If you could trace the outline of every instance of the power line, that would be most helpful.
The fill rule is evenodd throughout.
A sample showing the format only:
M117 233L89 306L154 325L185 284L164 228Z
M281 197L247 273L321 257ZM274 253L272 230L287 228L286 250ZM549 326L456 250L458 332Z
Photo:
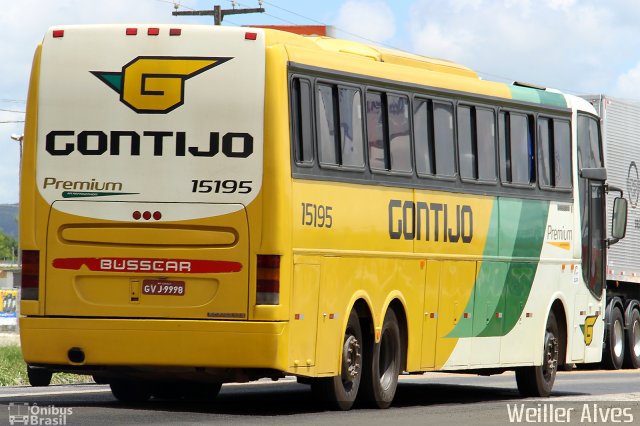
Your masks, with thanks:
M23 123L26 121L22 120L17 120L13 121L0 121L0 124L4 124L19 123Z
M193 11L194 9L190 7L182 5L180 1L160 0L155 0L157 1L165 3L172 4L176 10L179 8L183 8L188 9Z
M0 102L15 103L23 103L27 102L25 100L9 99L0 99Z
M325 23L305 16L293 11L288 10L282 7L276 5L272 3L265 1L263 2L268 5L297 16L308 20L321 25L328 25Z
M24 114L26 112L24 111L14 110L8 109L4 109L0 108L0 111L5 112L20 113Z
M396 50L404 51L396 46L374 40L368 38L333 25L334 28L338 31L368 42ZM263 0L263 3L270 6L296 16L320 25L329 26L326 23L309 17L277 5L268 1ZM496 80L502 80L506 82L513 82L515 79L479 70L474 70L475 72ZM263 9L263 13L268 16L288 24L297 25L297 23L275 15L268 13ZM566 93L572 93L576 94L581 92L569 89L559 89ZM158 1L162 1L175 4L177 3L166 0L156 0ZM238 5L245 8L247 5L237 2ZM187 8L178 2L177 2L178 6ZM238 25L238 24L228 21L234 25Z
M370 39L360 35L351 32L341 28L334 25L333 26L336 30L349 35L365 41L392 49L398 50L402 50L395 46L379 41ZM308 20L317 24L327 26L327 24L323 22L308 17L298 13L279 6L277 6L269 2L264 1L264 3L277 8L286 12ZM293 25L296 25L296 23L287 20L267 13L265 14L274 18Z

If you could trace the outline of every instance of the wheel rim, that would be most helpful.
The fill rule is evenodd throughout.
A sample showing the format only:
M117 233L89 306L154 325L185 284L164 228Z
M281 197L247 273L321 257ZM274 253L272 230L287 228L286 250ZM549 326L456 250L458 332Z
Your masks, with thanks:
M633 353L636 358L640 357L640 320L638 321L634 321L633 326L631 337L631 342Z
M395 366L396 360L396 342L392 335L390 337L388 332L384 332L381 338L380 348L379 374L381 387L384 389L388 389L397 374Z
M345 390L349 391L353 388L354 384L359 378L362 364L361 359L362 356L361 351L361 346L358 340L354 335L350 334L345 339L343 347L342 366L342 371L341 376L343 385Z
M543 374L545 381L550 382L554 377L557 369L558 359L558 341L554 334L548 331L547 331L545 335L545 357L543 365Z
M621 321L615 320L613 327L613 351L615 356L618 357L622 356L623 348L623 327Z

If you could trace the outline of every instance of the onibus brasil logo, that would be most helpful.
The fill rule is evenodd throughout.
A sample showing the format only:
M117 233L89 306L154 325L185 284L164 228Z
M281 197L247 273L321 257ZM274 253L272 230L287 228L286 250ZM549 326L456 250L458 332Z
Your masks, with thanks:
M121 96L120 101L136 112L143 113L165 114L181 106L184 102L184 89L186 80L224 63L233 58L227 57L137 57L122 67L121 72L101 71L89 71Z

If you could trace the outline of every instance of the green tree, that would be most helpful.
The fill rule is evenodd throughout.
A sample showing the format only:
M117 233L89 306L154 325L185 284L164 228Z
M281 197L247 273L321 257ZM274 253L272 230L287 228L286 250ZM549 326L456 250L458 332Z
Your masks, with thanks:
M6 234L0 230L0 259L8 259L15 260L17 256L18 248L18 244L16 240L11 236Z

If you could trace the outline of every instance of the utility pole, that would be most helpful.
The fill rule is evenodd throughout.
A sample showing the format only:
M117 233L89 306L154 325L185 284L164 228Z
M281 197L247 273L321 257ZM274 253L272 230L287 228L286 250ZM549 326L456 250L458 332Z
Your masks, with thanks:
M234 5L234 9L222 9L220 5L215 5L213 10L172 11L173 16L187 15L194 16L214 16L215 25L221 25L224 16L229 15L241 14L256 13L263 13L266 11L262 6L262 1L258 1L260 8L243 8L235 9L235 1L231 3Z

